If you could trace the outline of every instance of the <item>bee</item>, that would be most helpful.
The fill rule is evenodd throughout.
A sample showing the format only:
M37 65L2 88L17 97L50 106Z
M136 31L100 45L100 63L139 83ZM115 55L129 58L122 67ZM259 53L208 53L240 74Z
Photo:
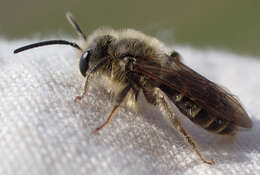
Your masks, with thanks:
M138 31L132 29L116 30L103 28L98 29L88 36L84 34L77 23L74 19L71 13L67 13L66 17L78 34L80 39L79 44L63 40L50 40L32 44L16 49L13 53L17 53L37 47L54 44L69 45L79 50L80 59L79 64L80 73L85 77L83 93L74 100L81 100L87 93L88 85L96 79L98 75L105 80L104 88L113 91L115 104L110 114L105 122L93 131L97 133L111 122L117 112L124 102L130 102L135 105L138 100L141 92L148 103L158 108L163 115L167 118L172 128L178 132L192 148L203 162L209 164L214 164L214 160L208 160L200 153L198 144L189 133L182 125L171 105L175 105L180 111L183 114L194 123L206 130L221 135L235 135L240 128L252 128L252 123L247 113L235 97L219 86L201 75L182 63L180 54L175 51L167 54L164 48L164 44L155 38L146 35Z

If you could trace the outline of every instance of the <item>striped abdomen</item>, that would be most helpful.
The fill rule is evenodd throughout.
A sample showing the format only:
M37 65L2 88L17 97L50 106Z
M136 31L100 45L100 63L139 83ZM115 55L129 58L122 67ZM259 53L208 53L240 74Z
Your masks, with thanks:
M164 89L165 88L164 86L163 90L185 116L186 116L192 121L201 127L211 132L212 132L223 135L231 135L235 134L236 130L236 126L233 123L222 118L217 117L207 112L207 111L196 104L190 99L182 94L178 93L178 92L168 88Z

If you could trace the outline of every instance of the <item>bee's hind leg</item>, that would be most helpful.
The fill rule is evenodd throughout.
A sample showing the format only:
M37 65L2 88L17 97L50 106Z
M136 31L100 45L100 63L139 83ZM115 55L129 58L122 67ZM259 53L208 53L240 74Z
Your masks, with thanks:
M159 110L164 114L162 115L166 116L169 121L172 128L176 130L179 134L183 136L184 138L196 153L200 158L203 162L211 165L214 164L214 161L212 160L209 161L204 158L201 154L199 150L199 148L196 142L187 131L183 128L181 123L172 109L169 98L167 96L161 89L157 88L147 88L149 89L144 89L144 94L146 98L148 101L149 102L159 107Z
M118 111L120 107L120 106L123 102L128 93L131 88L131 86L129 85L125 87L119 94L116 99L116 103L112 111L106 121L100 126L93 131L95 133L97 133L112 121L112 120L115 116L115 115Z

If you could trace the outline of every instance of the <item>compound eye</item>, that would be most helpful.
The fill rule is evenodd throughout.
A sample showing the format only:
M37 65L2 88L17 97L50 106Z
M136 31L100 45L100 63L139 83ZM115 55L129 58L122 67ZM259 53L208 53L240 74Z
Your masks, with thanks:
M90 50L85 51L82 55L80 59L79 68L81 73L85 78L86 74L86 73L89 67L89 61L92 51L93 50L88 49Z

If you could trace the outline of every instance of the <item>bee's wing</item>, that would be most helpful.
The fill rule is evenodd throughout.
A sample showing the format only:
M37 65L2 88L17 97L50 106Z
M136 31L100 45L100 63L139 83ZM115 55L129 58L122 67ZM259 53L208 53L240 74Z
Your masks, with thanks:
M137 61L135 68L135 72L136 71L142 74L146 77L165 85L170 88L174 89L188 97L196 103L214 115L221 118L228 120L241 127L248 128L252 128L252 123L246 112L236 98L218 85L202 76L185 65L178 60L170 56L165 55L165 59L169 61L161 67L149 64L145 61Z

